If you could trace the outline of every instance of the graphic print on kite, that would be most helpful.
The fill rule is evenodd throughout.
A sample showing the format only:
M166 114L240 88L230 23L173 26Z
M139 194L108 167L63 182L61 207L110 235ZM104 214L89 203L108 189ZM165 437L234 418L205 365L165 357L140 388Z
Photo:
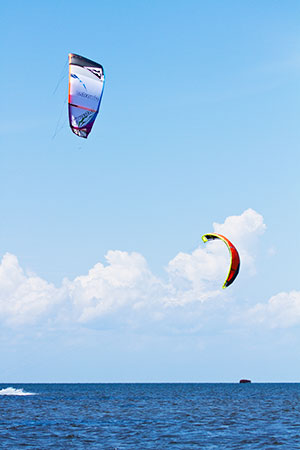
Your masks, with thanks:
M93 61L78 55L70 53L69 56L69 94L68 98L69 118L70 127L75 134L80 137L87 138L92 128L98 114L103 92L105 80L104 69L101 65Z
M231 285L236 278L239 272L240 264L240 259L239 254L237 250L233 244L225 237L222 235L215 233L209 233L202 236L203 243L211 240L220 239L226 244L230 254L231 260L229 269L227 277L223 285L223 289Z

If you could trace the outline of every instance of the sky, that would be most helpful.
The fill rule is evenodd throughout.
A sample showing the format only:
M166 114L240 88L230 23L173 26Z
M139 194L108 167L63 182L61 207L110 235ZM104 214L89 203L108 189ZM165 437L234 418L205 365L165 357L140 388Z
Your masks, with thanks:
M235 382L244 377L257 382L300 382L300 273L299 269L300 187L299 169L300 157L300 5L298 1L179 0L79 1L7 2L1 9L0 46L1 51L0 156L0 332L1 382ZM74 135L69 128L67 112L68 58L70 51L103 64L106 81L100 112L87 141ZM233 241L241 256L240 274L229 288L221 289L230 264L228 250L222 242L202 243L201 235L211 232L220 232Z

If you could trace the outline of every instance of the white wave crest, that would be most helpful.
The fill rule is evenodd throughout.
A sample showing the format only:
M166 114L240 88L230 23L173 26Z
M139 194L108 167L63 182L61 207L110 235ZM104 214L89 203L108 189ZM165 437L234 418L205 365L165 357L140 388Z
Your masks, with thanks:
M0 390L0 395L9 395L22 396L35 395L37 394L33 393L23 391L23 389L16 389L12 387L8 387Z

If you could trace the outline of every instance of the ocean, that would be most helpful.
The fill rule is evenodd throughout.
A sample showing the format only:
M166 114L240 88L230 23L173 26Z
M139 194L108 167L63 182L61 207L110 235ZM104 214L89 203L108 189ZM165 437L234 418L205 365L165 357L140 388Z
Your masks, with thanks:
M0 384L0 449L32 449L37 450L54 449L153 450L164 450L265 449L300 449L300 384L268 383L234 384L226 383L157 383L153 384L141 383L123 384Z

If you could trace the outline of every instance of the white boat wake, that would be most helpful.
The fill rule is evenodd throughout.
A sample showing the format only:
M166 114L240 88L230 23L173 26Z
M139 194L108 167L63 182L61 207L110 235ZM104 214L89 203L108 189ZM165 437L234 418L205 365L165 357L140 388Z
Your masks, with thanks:
M13 395L16 396L20 396L37 395L34 393L26 392L22 389L16 389L12 387L8 387L0 390L0 395L5 395L9 396Z

